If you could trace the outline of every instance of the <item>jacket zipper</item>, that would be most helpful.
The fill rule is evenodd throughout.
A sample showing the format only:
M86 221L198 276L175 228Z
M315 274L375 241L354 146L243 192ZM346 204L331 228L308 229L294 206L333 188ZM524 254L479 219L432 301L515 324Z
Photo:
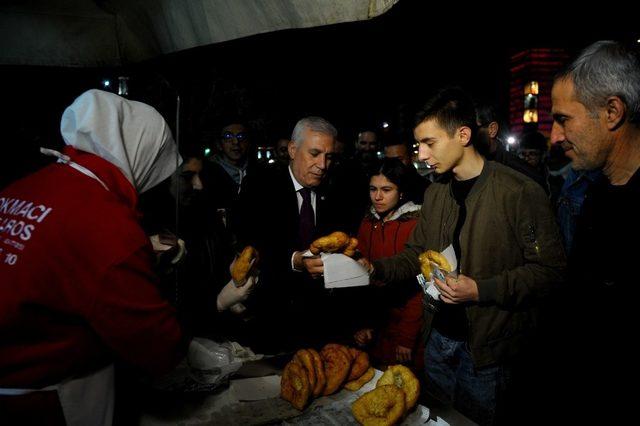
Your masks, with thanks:
M532 244L535 251L538 256L540 256L540 249L539 244L537 240L535 230L535 226L533 225L529 225L529 242Z

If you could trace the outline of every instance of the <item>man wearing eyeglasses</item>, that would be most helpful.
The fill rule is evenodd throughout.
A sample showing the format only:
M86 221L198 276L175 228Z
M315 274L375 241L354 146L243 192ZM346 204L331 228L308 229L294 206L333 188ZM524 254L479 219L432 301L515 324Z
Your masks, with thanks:
M207 187L211 190L213 204L218 211L225 224L229 221L228 215L233 205L237 200L244 180L251 168L250 154L251 146L248 128L243 124L236 121L224 126L216 143L218 153L212 157L210 162L203 171L203 178Z
M247 175L248 155L250 146L247 128L243 124L237 123L233 123L223 127L218 143L219 154L213 158L227 173L231 178L235 184L236 193L238 192L243 178Z

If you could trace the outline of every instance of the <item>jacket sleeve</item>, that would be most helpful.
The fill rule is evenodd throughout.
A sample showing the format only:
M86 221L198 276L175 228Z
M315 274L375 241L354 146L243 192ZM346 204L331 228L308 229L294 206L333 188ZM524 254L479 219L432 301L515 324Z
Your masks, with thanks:
M117 357L134 366L155 375L162 374L170 370L186 355L188 339L183 333L177 319L175 311L160 295L157 285L157 279L151 268L151 254L146 247L142 247L125 259L109 268L102 276L87 318L93 328L103 341L114 353Z
M480 303L493 303L506 308L515 308L541 297L547 296L553 288L563 281L566 270L566 259L555 219L549 205L549 201L542 189L532 182L528 182L522 186L516 197L513 209L514 213L512 224L519 245L524 257L524 264L511 270L506 270L495 276L477 281Z

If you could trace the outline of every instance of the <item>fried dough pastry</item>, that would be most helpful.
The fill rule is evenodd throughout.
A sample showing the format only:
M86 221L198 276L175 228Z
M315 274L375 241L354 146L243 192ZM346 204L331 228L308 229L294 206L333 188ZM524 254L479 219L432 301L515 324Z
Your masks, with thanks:
M312 243L310 247L310 251L315 255L316 255L322 252L325 253L333 253L341 251L349 244L350 240L349 236L343 232L338 231L332 233L328 235L317 239Z
M361 425L370 426L390 426L396 424L402 417L405 412L405 396L402 390L392 385L383 385L363 395L352 404L352 412L355 418Z
M421 270L423 275L426 279L429 279L432 271L430 262L436 263L440 269L444 274L451 272L451 267L449 263L445 257L440 253L436 251L432 250L428 250L419 255L419 261L421 266Z
M343 387L347 389L352 391L356 391L358 390L367 383L373 378L375 374L375 370L373 367L369 367L366 372L357 379L352 381L347 382Z
M351 237L348 244L345 249L344 248L343 254L352 258L355 253L358 242L357 238Z
M393 366L389 366L378 381L376 387L387 385L394 385L404 391L405 397L405 406L407 411L411 409L416 404L420 391L420 386L418 380L410 369L402 365L395 365Z
M336 349L342 352L346 355L350 362L353 361L353 357L349 347L340 344L334 343L328 343L322 348L321 352L327 349Z
M370 365L369 361L369 357L367 353L354 348L348 348L351 355L353 361L350 373L347 379L349 381L355 380L364 374L368 369Z
M300 349L294 354L293 361L305 368L309 381L309 385L312 392L314 390L317 382L316 375L316 370L313 359L311 354L308 350L304 349Z
M243 285L246 281L247 274L253 265L252 261L257 258L258 254L256 249L251 246L246 246L236 260L232 266L231 270L231 274L232 278L237 285Z
M337 348L328 348L324 347L320 354L324 362L324 367L326 378L326 385L322 395L328 395L332 394L338 390L348 376L351 366L351 361L348 355L339 349Z
M301 411L303 410L309 400L311 392L307 374L303 367L294 362L291 362L286 365L281 378L281 397L285 400L289 401L295 408Z
M312 393L314 397L316 397L322 394L325 388L327 382L324 369L324 364L322 359L319 353L314 349L306 349L310 354L312 358L315 371L316 379L316 383Z

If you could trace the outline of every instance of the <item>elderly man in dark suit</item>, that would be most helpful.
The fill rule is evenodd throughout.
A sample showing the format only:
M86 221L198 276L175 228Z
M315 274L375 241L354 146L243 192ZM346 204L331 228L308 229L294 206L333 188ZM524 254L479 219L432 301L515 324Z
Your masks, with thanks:
M323 186L334 151L337 132L333 125L320 117L306 117L296 123L288 149L290 160L288 167L270 169L245 181L241 197L238 228L238 236L241 243L254 245L260 253L261 282L254 295L254 323L259 324L258 329L252 329L254 341L256 337L270 349L293 347L306 343L319 342L324 336L331 335L333 323L337 322L329 317L332 297L324 287L322 278L323 264L319 257L302 257L315 238L337 230L349 231L339 223L337 204Z

